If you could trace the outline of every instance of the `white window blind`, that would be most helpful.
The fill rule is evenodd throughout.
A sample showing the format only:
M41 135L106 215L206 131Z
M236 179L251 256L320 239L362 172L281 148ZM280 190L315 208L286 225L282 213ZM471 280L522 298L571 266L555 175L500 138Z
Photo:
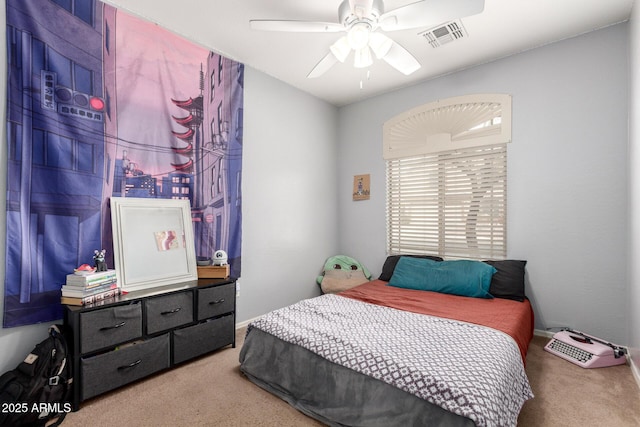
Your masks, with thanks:
M436 254L447 258L502 259L506 257L506 144L511 141L511 96L504 94L474 94L434 101L397 115L384 124L383 151L387 169L387 254Z
M387 160L387 253L392 254L437 254L448 258L503 259L506 255L506 143Z

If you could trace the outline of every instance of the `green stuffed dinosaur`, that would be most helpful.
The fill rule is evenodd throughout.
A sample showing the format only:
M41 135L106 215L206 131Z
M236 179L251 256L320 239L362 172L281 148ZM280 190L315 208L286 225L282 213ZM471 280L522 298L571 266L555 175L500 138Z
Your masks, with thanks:
M354 287L369 281L371 274L366 267L353 258L343 255L336 255L327 259L324 265L323 273L317 277L317 282L321 287L323 293L337 293Z

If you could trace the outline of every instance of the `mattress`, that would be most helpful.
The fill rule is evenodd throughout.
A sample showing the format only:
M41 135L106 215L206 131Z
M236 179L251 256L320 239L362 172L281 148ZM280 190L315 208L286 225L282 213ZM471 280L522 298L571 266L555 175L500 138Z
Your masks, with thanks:
M480 299L390 287L378 279L337 295L327 295L304 301L266 315L250 325L240 354L241 370L253 382L282 398L301 411L329 425L515 425L521 405L532 396L524 371L525 354L533 333L533 314L529 303L498 299Z
M398 288L387 286L387 281L375 280L339 294L339 295L379 305L422 314L458 320L485 326L502 331L512 337L518 345L524 364L529 344L533 336L534 326L534 315L530 302L526 300L522 302L499 298L488 299L465 297L441 293Z

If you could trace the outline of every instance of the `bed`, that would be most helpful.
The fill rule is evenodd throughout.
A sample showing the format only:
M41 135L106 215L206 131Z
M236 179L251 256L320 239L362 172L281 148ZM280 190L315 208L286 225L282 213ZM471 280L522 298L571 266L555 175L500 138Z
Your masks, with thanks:
M339 293L321 295L269 313L250 323L240 355L240 369L249 380L283 399L302 412L330 426L511 426L516 426L518 415L525 401L533 397L524 368L528 346L533 334L533 313L530 303L524 296L524 261L485 261L494 271L481 280L487 294L482 297L461 295L447 283L444 292L440 284L448 278L440 274L436 291L424 286L423 262L437 262L433 268L440 268L446 261L414 257L388 256L379 278Z

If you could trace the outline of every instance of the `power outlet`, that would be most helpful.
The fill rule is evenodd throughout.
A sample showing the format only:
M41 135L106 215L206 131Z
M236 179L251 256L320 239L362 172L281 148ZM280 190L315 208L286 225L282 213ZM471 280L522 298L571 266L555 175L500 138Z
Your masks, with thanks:
M236 280L236 298L239 299L240 297L240 284L239 280Z

